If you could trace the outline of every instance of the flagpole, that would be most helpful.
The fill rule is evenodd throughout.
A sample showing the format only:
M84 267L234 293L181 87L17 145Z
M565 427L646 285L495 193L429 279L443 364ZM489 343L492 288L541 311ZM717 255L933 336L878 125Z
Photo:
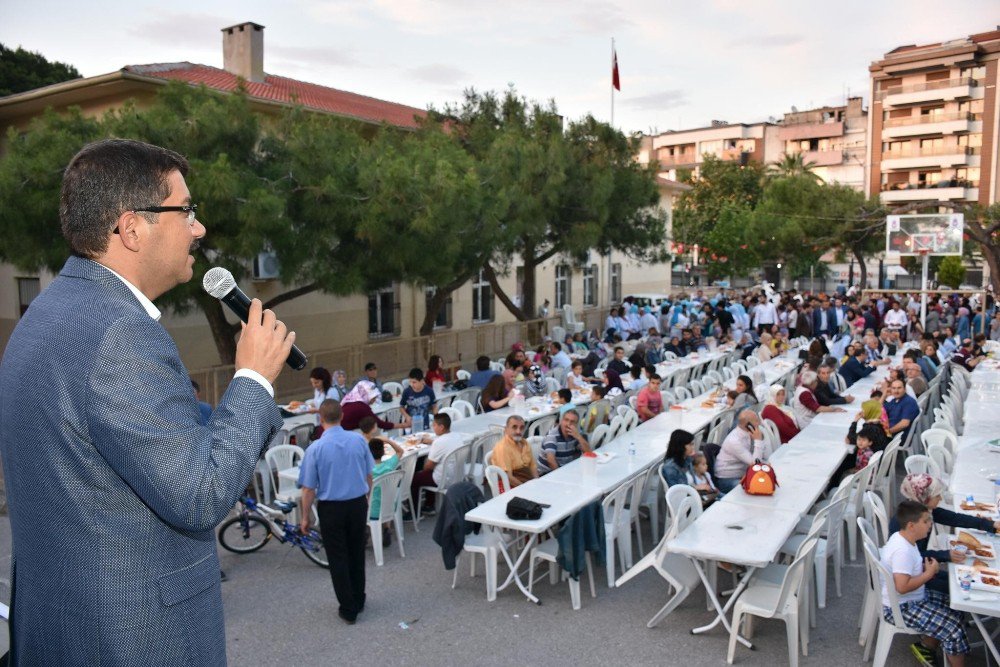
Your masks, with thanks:
M614 127L614 79L613 74L612 75L610 90L611 100L611 107L610 124L613 129ZM614 72L615 62L615 52L614 37L611 38L612 54L612 72Z

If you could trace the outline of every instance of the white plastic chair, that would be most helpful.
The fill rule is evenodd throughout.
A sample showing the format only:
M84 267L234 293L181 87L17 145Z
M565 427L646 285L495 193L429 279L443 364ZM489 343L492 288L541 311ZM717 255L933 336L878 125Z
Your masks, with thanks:
M926 473L941 480L942 472L939 466L930 457L925 455L914 454L906 457L904 465L907 474Z
M491 497L495 498L504 493L511 488L508 475L505 470L497 466L491 465L487 465L486 470L486 477L488 485L491 491Z
M630 431L639 425L639 418L638 413L629 407L626 412L622 417L624 426L622 427L624 432Z
M388 391L395 398L399 398L403 391L403 387L402 383L392 382L385 382L382 386L383 391Z
M463 418L471 417L475 415L475 409L473 405L467 401L464 400L456 399L449 407L460 412Z
M404 558L401 500L401 493L402 483L405 477L404 471L398 469L378 476L374 479L371 493L372 497L376 490L380 490L380 508L378 517L373 519L369 516L368 524L376 565L381 567L384 563L382 525L391 521L395 529L400 556Z
M896 460L901 449L901 437L898 433L890 442L883 451L879 465L872 478L872 484L873 490L880 494L886 506L893 506L893 499L895 491L895 480Z
M608 438L610 426L606 424L601 424L594 428L589 437L589 444L593 451L599 448L605 443Z
M957 434L950 430L932 427L924 430L921 434L921 438L925 451L929 452L934 445L941 445L945 447L953 457L958 448Z
M577 610L581 609L580 581L571 577L558 566L558 558L559 544L557 538L553 537L545 540L532 549L529 558L529 577L528 590L532 592L535 579L534 573L536 561L545 561L549 563L550 582L556 584L560 575L568 581L570 592L572 609ZM596 591L593 573L591 554L588 550L585 554L585 567L589 580L591 597L596 599Z
M669 525L665 530L664 536L657 546L617 580L616 586L621 586L641 572L651 567L668 583L673 592L667 602L647 623L647 628L653 628L682 603L702 583L695 567L689 559L678 554L669 552L666 547L667 543L681 533L701 514L701 500L685 494L668 516Z
M475 556L480 555L484 557L486 574L487 598L489 602L495 601L497 592L497 572L499 551L502 539L501 534L492 528L484 526L478 534L472 533L466 536L463 551L471 554L470 567L471 576L475 578ZM453 578L452 589L456 588L461 555L457 558Z
M456 380L460 380L467 381L471 379L471 373L464 369L458 369L455 374Z
M470 445L469 455L465 468L465 475L467 480L479 486L484 478L486 465L485 461L486 455L490 453L495 445L503 436L502 432L496 431L491 431L476 437Z
M702 394L706 392L704 384L700 380L694 379L696 380L689 380L687 387L693 396L697 396Z
M841 569L843 565L843 550L840 543L843 532L841 524L848 497L849 485L839 489L833 500L815 515L810 533L817 534L817 541L813 558L817 596L816 597L818 608L826 608L828 557L832 555L833 559L835 585L837 596L841 597ZM787 555L796 555L807 536L799 534L790 537L783 545L780 552Z
M784 621L786 626L789 666L794 667L798 666L799 644L799 623L808 623L808 619L799 619L800 606L799 601L802 579L816 545L815 537L788 568L780 588L776 589L772 586L756 584L752 581L736 602L733 614L727 657L727 663L732 665L741 622L745 616L757 616L763 618L776 618Z
M864 493L872 488L872 480L877 469L881 462L882 452L876 452L871 458L867 466L858 473L853 476L848 505L844 513L845 528L847 532L849 554L852 561L857 560L857 528L856 519L863 516L863 503Z
M926 448L927 455L933 464L941 471L942 477L945 481L950 478L953 468L954 458L945 444L934 444Z
M658 461L648 468L643 482L640 506L646 508L649 514L652 542L657 543L660 537L660 503L664 496L666 486L662 486L662 479L660 475L663 465Z
M452 407L443 407L438 409L438 414L444 414L448 415L452 423L456 422L462 419L463 415L461 411L456 409Z
M279 445L270 448L266 451L264 457L268 467L275 474L279 471L289 469L299 465L304 455L304 449L296 445ZM277 488L275 494L275 498L284 501L298 500L301 496L301 490L297 488L295 482L283 479L279 475Z
M684 386L677 386L673 388L673 392L676 398L677 402L681 402L689 400L693 397L691 390Z
M528 426L525 432L525 437L528 438L535 436L540 436L544 437L557 423L557 415L550 415L532 421Z
M419 521L422 504L422 496L424 492L431 492L436 493L435 506L439 512L443 500L444 494L451 485L463 479L465 475L465 467L471 448L469 444L457 448L445 456L438 465L443 472L440 484L418 487L418 496L414 499L417 521Z
M864 519L875 528L875 534L871 537L876 540L876 546L880 548L885 544L889 537L889 521L885 505L883 503L880 496L871 491L866 491L864 495Z
M877 616L881 614L882 606L881 597L874 591L870 585L866 585L864 591L861 612L857 626L859 630L859 645L867 646L878 623ZM858 517L857 526L865 539L877 545L877 538L876 529L867 517ZM866 562L866 577L870 576ZM873 498L878 498L876 494L871 494Z
M886 589L893 620L892 624L886 620L880 609L876 615L878 625L873 667L885 667L892 641L896 634L915 635L921 635L920 631L909 628L905 624L900 610L898 595L892 574L881 564L878 550L875 544L871 542L866 534L862 531L862 543L869 571L869 586L875 585L871 593L878 598L881 607L881 595L883 583L887 582ZM872 642L867 643L864 659L867 661L871 653Z
M605 442L610 442L617 438L624 430L624 419L619 415L615 415L611 420L609 426Z
M602 502L602 506L605 524L606 550L606 564L608 587L613 588L615 580L615 545L618 544L618 554L620 567L623 572L632 566L631 518L627 504L631 498L632 484L630 480L624 482L606 496Z
M404 453L400 461L400 465L399 469L405 474L401 484L400 499L400 508L406 502L411 515L411 519L415 531L419 533L418 518L411 489L412 482L415 472L416 464L418 461L418 455L416 450L411 450Z

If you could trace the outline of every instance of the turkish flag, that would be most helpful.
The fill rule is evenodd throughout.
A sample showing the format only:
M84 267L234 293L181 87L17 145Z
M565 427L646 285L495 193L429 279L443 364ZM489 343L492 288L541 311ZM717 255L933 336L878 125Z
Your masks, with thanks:
M620 83L618 64L617 58L616 51L613 50L613 56L612 79L612 84L615 89L619 91L621 90Z

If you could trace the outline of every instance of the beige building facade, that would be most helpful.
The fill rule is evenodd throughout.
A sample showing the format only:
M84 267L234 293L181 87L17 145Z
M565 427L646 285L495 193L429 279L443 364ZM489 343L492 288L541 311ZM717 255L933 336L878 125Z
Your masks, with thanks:
M812 167L812 171L826 183L847 185L860 191L864 189L867 140L867 112L860 97L851 97L844 106L831 106L802 111L795 111L785 114L777 131L783 144L782 153L790 155L801 155L804 163Z

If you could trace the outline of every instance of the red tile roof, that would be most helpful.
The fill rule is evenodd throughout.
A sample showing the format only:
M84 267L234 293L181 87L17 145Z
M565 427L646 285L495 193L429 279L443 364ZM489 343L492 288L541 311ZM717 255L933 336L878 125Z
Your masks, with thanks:
M376 123L385 122L395 126L413 128L417 126L417 119L426 117L426 111L413 107L381 100L349 92L278 76L265 75L265 81L261 83L242 81L249 96L254 99L287 104L300 104L308 108ZM141 76L203 84L210 88L229 92L237 90L241 82L236 75L218 68L186 62L127 66L122 71Z

